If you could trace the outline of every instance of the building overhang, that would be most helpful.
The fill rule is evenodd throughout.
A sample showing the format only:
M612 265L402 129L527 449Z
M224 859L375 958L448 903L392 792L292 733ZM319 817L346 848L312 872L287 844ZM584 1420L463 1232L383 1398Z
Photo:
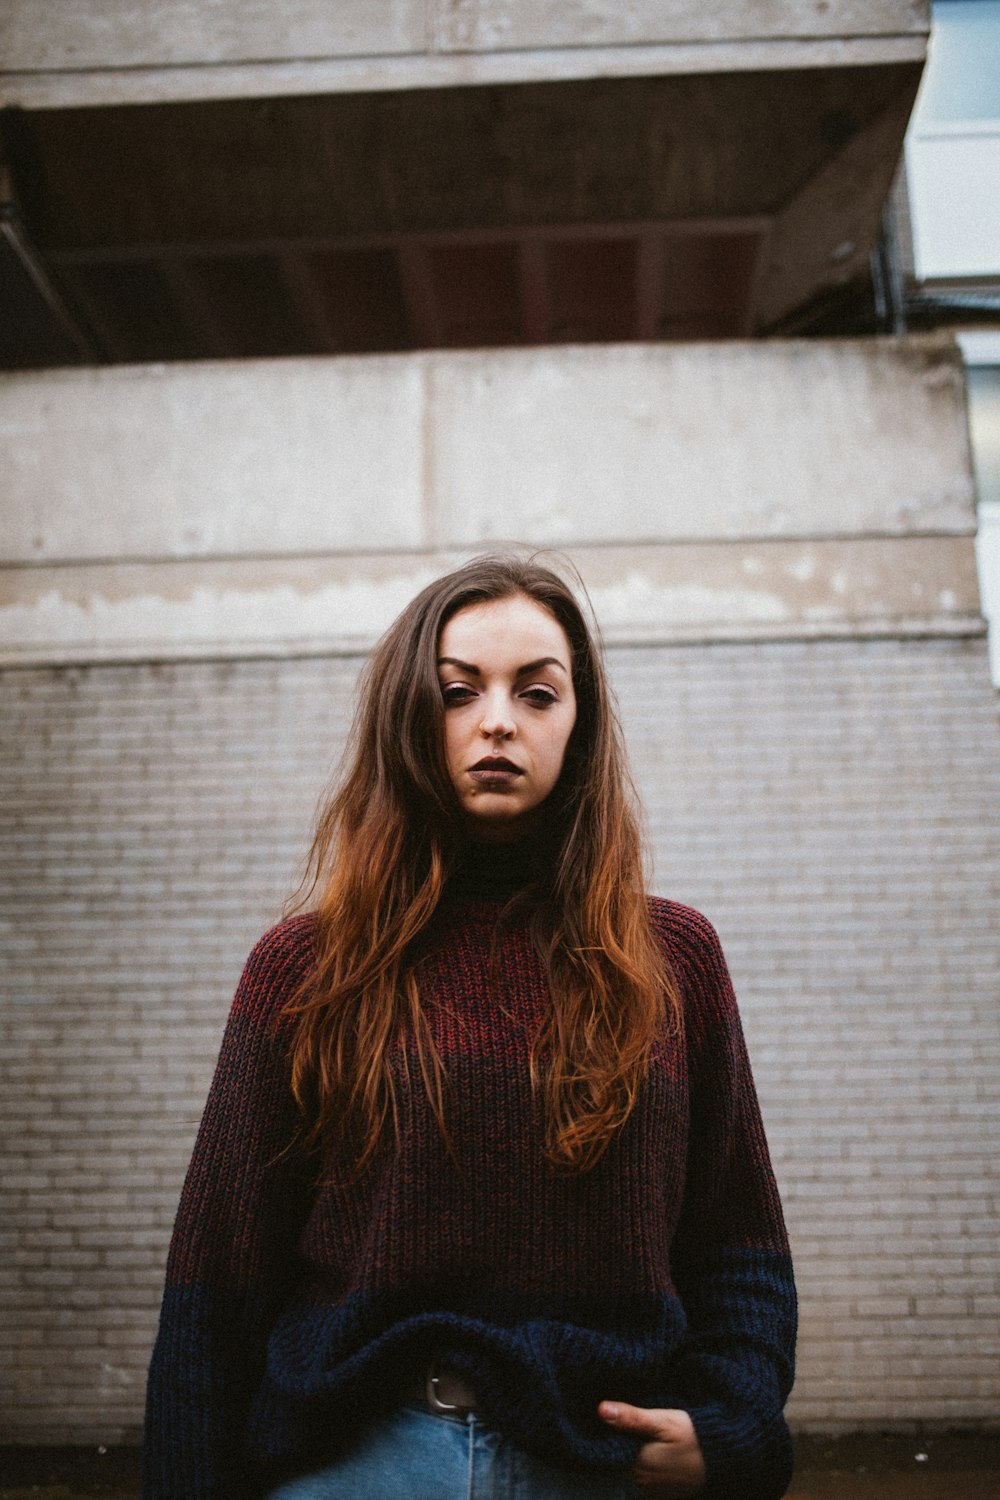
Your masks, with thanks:
M684 4L632 7L643 21L573 19L554 7L443 5L430 35L396 5L397 31L325 39L326 53L290 59L269 34L255 40L264 61L247 58L254 38L181 37L164 15L103 44L85 17L64 15L33 39L26 24L36 0L15 0L3 87L4 154L13 188L1 275L38 313L7 365L390 351L560 342L719 338L806 331L853 286L864 285L926 50L926 6L919 0L769 6L729 5L721 16Z

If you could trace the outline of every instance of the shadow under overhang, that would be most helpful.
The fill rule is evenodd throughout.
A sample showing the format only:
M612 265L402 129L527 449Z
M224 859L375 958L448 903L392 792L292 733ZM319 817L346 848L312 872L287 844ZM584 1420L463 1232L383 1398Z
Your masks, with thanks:
M11 187L0 268L0 362L7 368L79 363L370 352L596 341L734 338L793 331L864 332L872 255L920 75L920 63L493 85L371 93L2 112L3 151Z

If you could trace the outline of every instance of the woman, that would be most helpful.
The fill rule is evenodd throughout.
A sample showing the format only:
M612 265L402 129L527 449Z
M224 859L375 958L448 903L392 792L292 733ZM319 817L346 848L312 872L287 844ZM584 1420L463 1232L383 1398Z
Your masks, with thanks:
M514 557L481 558L431 584L404 611L369 659L342 781L321 817L310 864L315 911L289 917L257 943L240 982L179 1210L147 1400L146 1499L392 1500L515 1495L531 1500L699 1495L776 1500L788 1483L791 1450L781 1408L791 1385L795 1305L787 1243L728 972L714 930L693 910L643 895L641 852L622 749L597 647L570 589L550 570Z

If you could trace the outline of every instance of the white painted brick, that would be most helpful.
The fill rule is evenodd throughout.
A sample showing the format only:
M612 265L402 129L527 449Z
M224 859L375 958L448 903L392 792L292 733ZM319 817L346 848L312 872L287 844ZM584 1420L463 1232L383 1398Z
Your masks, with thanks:
M633 760L655 835L659 889L705 910L719 928L736 982L803 1287L800 1375L790 1410L797 1424L832 1431L920 1424L989 1425L1000 1407L1000 1177L995 1146L1000 1110L1000 858L995 837L1000 781L996 712L981 642L884 640L675 647L611 653ZM2 1229L18 1238L4 1253L5 1379L17 1383L16 1440L61 1443L134 1439L141 1417L142 1371L155 1324L167 1236L233 985L252 940L280 913L347 718L356 662L314 660L11 672L0 676L0 818L5 852L0 900L15 924L3 964ZM48 1350L48 1381L22 1381Z

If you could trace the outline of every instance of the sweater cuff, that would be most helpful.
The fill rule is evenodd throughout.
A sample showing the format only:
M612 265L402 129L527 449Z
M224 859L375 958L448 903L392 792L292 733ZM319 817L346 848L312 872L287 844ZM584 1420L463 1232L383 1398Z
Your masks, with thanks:
M716 1403L688 1408L705 1462L707 1478L704 1494L707 1500L729 1500L736 1494L743 1500L778 1500L785 1495L792 1476L793 1456L791 1437L783 1415L779 1412L768 1418L755 1413L734 1411Z

